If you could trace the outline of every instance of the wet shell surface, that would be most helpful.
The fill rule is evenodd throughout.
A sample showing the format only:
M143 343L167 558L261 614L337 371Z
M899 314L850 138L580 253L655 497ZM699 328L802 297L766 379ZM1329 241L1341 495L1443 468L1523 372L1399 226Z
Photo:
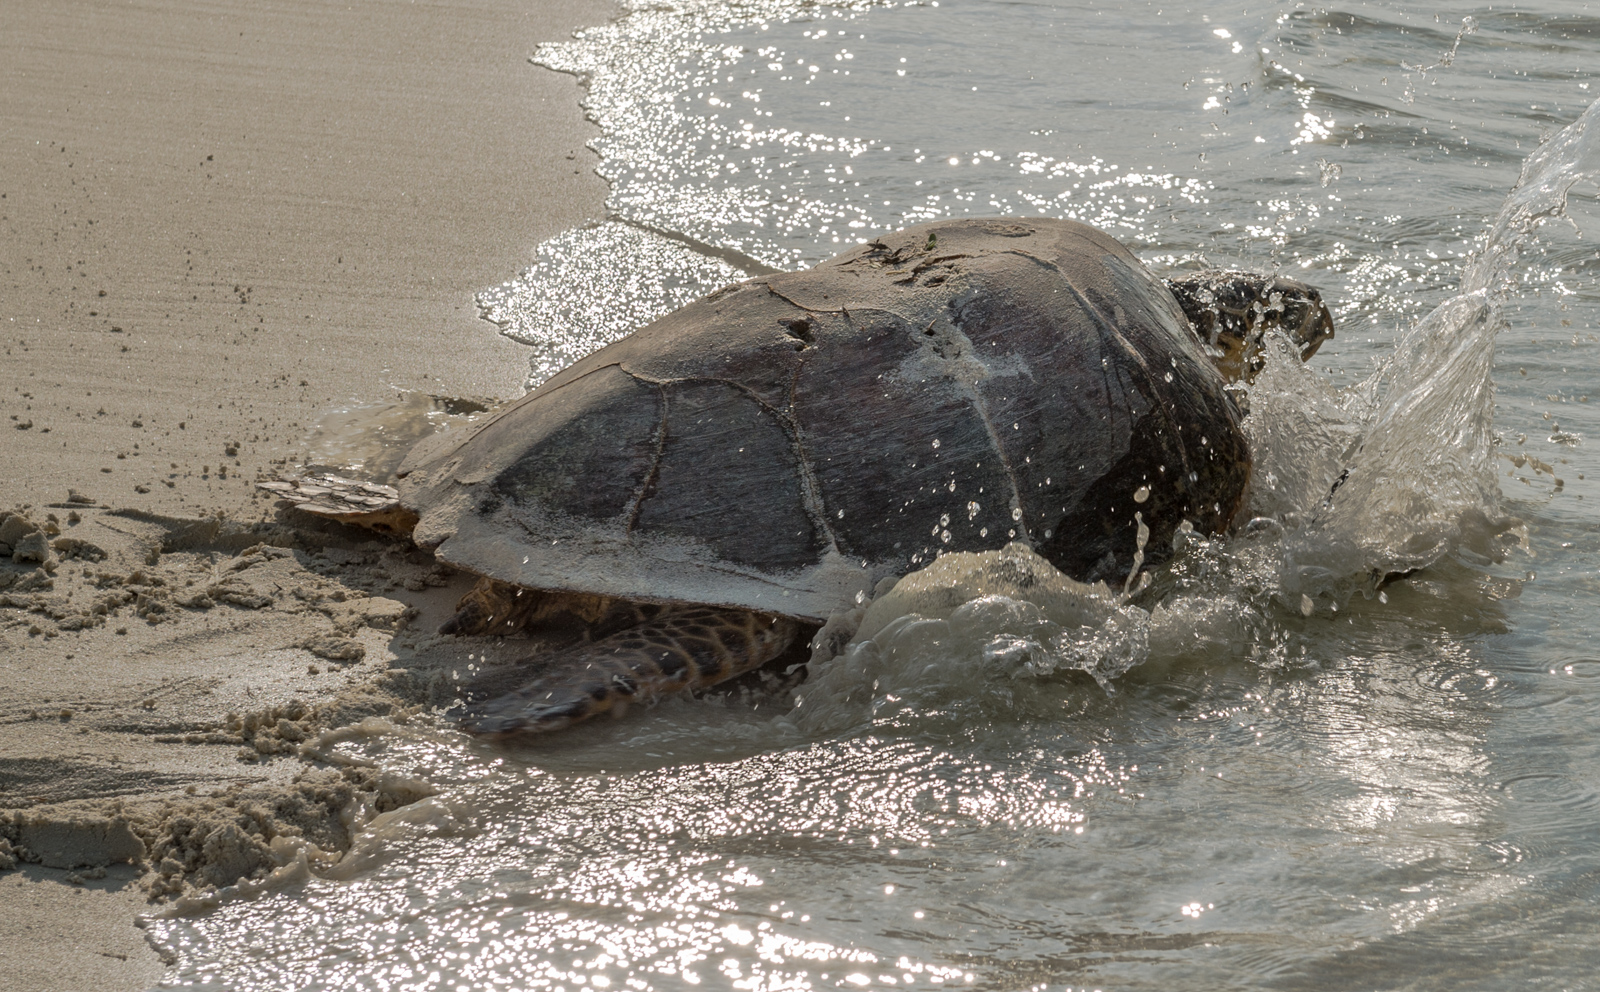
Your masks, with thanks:
M1242 501L1251 463L1235 410L1170 291L1108 234L1067 220L1008 219L940 221L880 237L809 270L758 278L718 290L571 366L443 452L416 457L403 469L402 500L419 518L414 538L452 564L521 586L753 609L817 621L870 595L879 578L911 572L946 552L991 550L1023 540L1072 578L1120 579L1134 563L1138 517L1149 527L1148 560L1157 561L1184 520L1203 532L1224 529Z

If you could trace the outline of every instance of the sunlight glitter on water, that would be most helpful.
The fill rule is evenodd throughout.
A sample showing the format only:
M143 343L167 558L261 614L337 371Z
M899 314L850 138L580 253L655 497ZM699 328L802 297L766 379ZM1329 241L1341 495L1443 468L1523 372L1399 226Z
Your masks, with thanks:
M993 48L992 63L971 56L974 38L949 27L918 30L919 18L937 7L906 4L884 39L866 34L886 12L880 5L821 7L775 3L740 7L737 22L704 7L651 8L572 42L541 47L539 61L589 78L588 110L607 132L594 146L602 154L601 174L613 183L611 207L620 217L734 248L781 268L823 258L877 230L960 213L1003 214L1023 209L1134 231L1174 204L1203 204L1204 184L1188 176L1119 166L1093 155L1058 155L1015 144L1014 135L990 147L953 144L994 116L997 98L1009 117L1053 104L1055 84ZM916 113L900 114L907 99L937 103L946 127L930 133ZM618 46L650 52L646 59L620 62L613 57ZM673 94L669 99L638 99L645 92ZM1036 137L1060 132L1046 127Z

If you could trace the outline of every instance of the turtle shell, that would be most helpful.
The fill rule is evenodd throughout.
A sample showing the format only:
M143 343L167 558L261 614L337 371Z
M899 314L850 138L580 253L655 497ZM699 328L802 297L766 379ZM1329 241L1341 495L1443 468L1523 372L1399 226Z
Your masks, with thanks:
M808 270L753 279L712 293L565 369L446 452L406 467L401 499L420 516L415 539L452 564L522 586L745 608L819 621L869 595L879 578L911 572L944 552L989 550L1022 540L1075 579L1120 578L1134 562L1138 517L1151 528L1146 560L1157 561L1184 520L1204 532L1224 529L1241 502L1251 462L1234 408L1170 291L1125 248L1099 230L1066 220L1009 219L940 221L885 235Z

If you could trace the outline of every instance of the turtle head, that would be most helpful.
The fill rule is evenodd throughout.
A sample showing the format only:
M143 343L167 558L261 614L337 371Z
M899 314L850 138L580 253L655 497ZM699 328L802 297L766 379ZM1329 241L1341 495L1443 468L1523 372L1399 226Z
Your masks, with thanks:
M1334 332L1332 317L1317 289L1288 277L1237 270L1205 270L1166 282L1225 379L1251 381L1262 366L1263 339L1270 330L1281 330L1298 346L1301 359L1307 361Z

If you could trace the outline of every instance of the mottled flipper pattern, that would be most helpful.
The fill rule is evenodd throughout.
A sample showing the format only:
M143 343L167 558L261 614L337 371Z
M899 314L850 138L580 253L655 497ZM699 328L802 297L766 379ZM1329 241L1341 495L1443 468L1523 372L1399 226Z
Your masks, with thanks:
M607 711L619 712L632 703L650 704L667 695L706 688L763 665L786 651L799 629L798 622L785 618L736 610L690 607L673 611L600 640L578 645L544 658L532 680L506 693L484 697L500 691L506 677L498 672L467 690L469 701L459 719L463 729L484 734L536 733L557 730Z
M563 622L582 624L591 639L597 639L655 618L673 607L641 603L593 594L534 590L484 577L458 603L456 613L440 627L440 634L484 636L508 636L526 632L537 632Z

